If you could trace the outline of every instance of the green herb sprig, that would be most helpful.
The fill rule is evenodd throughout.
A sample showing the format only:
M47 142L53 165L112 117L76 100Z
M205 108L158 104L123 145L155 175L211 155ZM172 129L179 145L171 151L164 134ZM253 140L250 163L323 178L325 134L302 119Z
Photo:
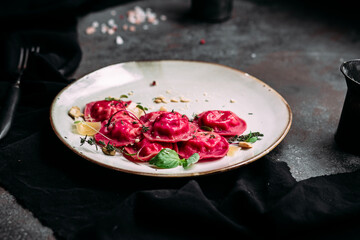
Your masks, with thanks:
M146 132L149 131L149 127L144 125L142 125L141 130L144 134Z
M146 115L146 111L148 111L148 108L143 106L139 103L135 106L144 112Z
M259 132L251 132L250 130L250 133L245 135L237 135L228 139L229 144L230 143L241 142L246 142L253 143L262 139L259 137L263 137L265 135Z
M85 137L80 137L80 146L85 145L83 144L87 143L92 146L95 145L97 151L98 149L98 147L94 138L88 138L87 134Z
M187 159L180 159L180 158L177 152L173 150L168 148L164 148L154 157L148 162L153 165L154 165L159 168L165 169L174 168L180 166L181 166L185 169L189 168L194 164L199 161L200 157L198 153L195 153L192 155Z

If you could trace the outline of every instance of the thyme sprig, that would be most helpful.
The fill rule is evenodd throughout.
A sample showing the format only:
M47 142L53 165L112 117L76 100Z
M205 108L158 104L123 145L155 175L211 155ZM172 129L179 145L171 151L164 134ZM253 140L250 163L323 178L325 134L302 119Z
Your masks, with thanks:
M245 135L235 135L235 136L228 139L228 142L231 143L242 142L246 142L253 143L262 139L258 137L262 137L265 135L259 132L251 132L250 130L250 133Z
M148 128L150 127L143 125L142 124L141 131L145 133L146 132L150 129Z
M92 146L95 145L97 151L98 149L98 147L94 138L90 137L89 139L87 134L85 137L80 137L80 146L82 146L86 143L87 143Z
M107 144L104 141L100 140L97 144L95 140L95 139L91 137L85 136L84 138L80 137L80 146L81 146L86 143L92 146L95 145L97 151L98 149L98 145L102 146L106 151L110 152L114 151L119 152L126 155L131 156L137 155L135 154L137 153L131 154L126 152L124 147L115 147L109 140Z
M148 112L148 108L143 106L139 103L135 106L144 112L145 115L147 110Z

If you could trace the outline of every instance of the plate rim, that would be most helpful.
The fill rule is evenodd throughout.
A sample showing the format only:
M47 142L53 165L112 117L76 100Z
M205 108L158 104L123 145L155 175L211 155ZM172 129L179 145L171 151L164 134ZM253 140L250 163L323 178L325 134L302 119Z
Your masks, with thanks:
M125 173L146 176L156 177L173 178L190 177L206 175L226 172L235 169L253 162L261 158L271 152L275 147L279 145L288 133L291 127L293 118L293 114L289 104L288 103L281 94L280 94L274 89L266 83L259 79L241 70L225 65L219 63L195 60L173 60L170 59L166 60L138 60L122 62L117 63L108 65L88 73L78 78L69 84L60 91L54 98L51 104L50 111L50 123L52 128L54 132L61 142L79 156L91 162L106 168ZM283 130L281 134L278 139L267 148L258 154L253 156L246 160L218 169L208 170L203 172L181 173L163 174L144 172L135 171L116 167L108 165L98 161L93 160L92 158L88 157L80 152L75 150L72 146L63 139L60 134L56 129L52 116L55 105L60 95L74 84L82 79L87 76L93 73L115 65L124 64L138 63L140 62L177 62L196 63L207 64L225 68L241 73L264 85L276 94L278 98L282 101L286 108L288 113L288 121L286 126Z

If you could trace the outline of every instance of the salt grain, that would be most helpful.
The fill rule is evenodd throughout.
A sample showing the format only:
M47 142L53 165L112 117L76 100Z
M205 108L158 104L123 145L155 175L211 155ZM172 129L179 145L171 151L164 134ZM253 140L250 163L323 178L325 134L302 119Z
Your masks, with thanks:
M113 19L109 19L108 21L108 25L111 27L113 27L115 24L115 20Z
M109 35L113 35L115 32L116 31L112 28L110 28L109 30L108 28L108 33Z
M129 31L134 32L136 31L136 27L134 26L130 26L129 29Z
M92 27L96 28L99 27L99 22L95 21L93 22L92 23Z
M164 15L160 15L159 19L155 13L149 8L142 8L139 6L135 6L134 8L126 11L126 18L124 14L119 14L119 18L111 18L101 24L97 21L93 21L90 26L85 29L85 33L88 35L94 34L100 26L100 32L103 34L114 35L119 27L118 28L117 20L119 24L123 19L125 21L120 24L123 31L127 31L134 32L137 30L136 25L141 25L139 29L141 29L145 31L149 30L149 24L155 25L159 25L159 21L166 21L167 17ZM116 44L121 46L124 42L120 36L116 36ZM114 17L118 14L116 10L111 10L110 15Z
M86 28L86 34L90 35L96 32L96 28L95 28L91 26L91 27Z
M118 35L116 38L116 43L117 45L121 45L125 42L124 41L121 36Z
M108 30L108 26L107 28L106 24L101 24L101 31L103 34L107 32Z

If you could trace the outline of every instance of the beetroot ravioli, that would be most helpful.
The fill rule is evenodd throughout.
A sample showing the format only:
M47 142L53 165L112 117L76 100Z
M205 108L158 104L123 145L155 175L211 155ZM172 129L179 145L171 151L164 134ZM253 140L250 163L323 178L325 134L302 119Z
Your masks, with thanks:
M152 158L156 156L162 149L166 148L175 149L173 148L178 149L177 148L176 144L171 143L159 142L151 142L147 139L145 138L140 141L140 142L136 143L133 145L125 147L126 154L125 155L128 159L131 158L134 160L148 161Z
M147 161L151 162L162 154L167 158L169 154L176 155L172 157L173 163L177 164L178 162L184 166L184 161L189 161L185 165L188 165L202 159L218 159L224 157L227 153L229 149L229 143L226 138L234 136L238 136L244 132L246 128L246 122L231 111L213 110L203 112L196 116L192 122L186 115L173 111L158 111L147 113L139 118L126 109L132 101L111 100L106 100L91 102L86 105L84 113L84 117L86 121L95 122L93 121L101 122L101 128L94 138L97 143L105 147L110 145L119 149L127 159L134 160Z
M192 134L196 132L197 128L195 125L190 122L187 116L174 111L170 112L164 112L159 114L155 119L151 117L148 119L154 119L145 123L145 125L149 130L144 133L144 136L151 141L166 142L171 142L171 143L190 140Z
M195 153L197 153L200 155L200 159L217 159L223 157L227 154L229 148L229 144L225 138L214 132L207 132L197 132L193 136L189 141L179 143L178 151L179 155L183 158L188 158Z
M214 110L206 111L201 113L194 119L194 123L197 124L200 129L211 130L223 136L230 136L239 135L243 133L246 129L246 123L243 119L239 118L236 114L230 111Z
M84 112L84 117L86 121L95 122L101 122L108 119L116 112L120 110L124 110L131 102L132 101L102 100L100 101L91 102L87 104L86 104Z
M97 143L101 142L106 145L110 144L116 147L122 147L131 144L140 139L142 131L142 126L138 120L128 115L126 111L121 111L116 113L108 120L102 122L102 126L99 132L94 137Z

